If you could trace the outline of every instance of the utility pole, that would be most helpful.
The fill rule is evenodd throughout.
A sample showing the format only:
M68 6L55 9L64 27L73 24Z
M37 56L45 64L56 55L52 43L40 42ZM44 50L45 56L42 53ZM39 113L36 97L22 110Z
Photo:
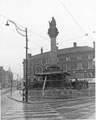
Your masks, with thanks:
M27 28L25 28L26 38L26 94L25 92L26 96L26 103L28 100L28 79L27 75L28 67L27 62L28 64L28 39L27 32Z
M7 20L6 26L9 26L9 23L7 22L10 22L14 24L17 32L19 33L17 34L21 34L19 35L26 37L26 61L25 66L26 64L26 71L25 69L26 73L25 72L26 76L26 82L25 85L26 83L25 88L25 93L26 103L28 100L28 79L27 75L28 67L27 68L28 56L27 58L28 54L28 39L27 32L27 28L23 29L25 30L19 28L15 22L10 20ZM22 33L23 31L23 35Z

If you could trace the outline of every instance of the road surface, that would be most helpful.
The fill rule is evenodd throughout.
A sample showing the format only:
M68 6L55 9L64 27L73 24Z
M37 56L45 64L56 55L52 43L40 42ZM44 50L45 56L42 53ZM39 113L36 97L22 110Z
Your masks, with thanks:
M63 100L65 99L49 100L32 101L31 102L27 104L25 103L15 101L11 100L8 100L9 99L4 97L5 98L1 98L6 100L2 102L5 102L6 102L7 99L9 104L7 111L3 111L6 112L2 114L2 120L57 120L78 119L85 119L89 118L89 116L94 114L95 112L95 98L93 97L86 99L78 99L67 101ZM4 105L4 103L3 104L2 108ZM93 118L95 119L94 116Z
M2 89L0 92L1 96L1 115L3 115L9 110L7 109L11 109L10 108L14 103L14 101L8 98L8 97L6 96L11 94L10 90L11 92L10 88L4 88L6 89ZM15 91L15 90L16 89L12 90Z

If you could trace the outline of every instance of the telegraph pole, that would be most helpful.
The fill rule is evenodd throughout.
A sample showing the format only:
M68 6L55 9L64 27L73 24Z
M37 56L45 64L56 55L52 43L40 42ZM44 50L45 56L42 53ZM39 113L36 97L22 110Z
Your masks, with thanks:
M28 39L27 32L27 28L25 28L26 38L26 86L25 84L26 90L25 95L26 99L26 103L28 100L28 78L27 74L28 68Z
M14 24L17 32L19 33L17 34L21 34L19 35L26 37L26 63L25 61L26 68L25 73L26 75L25 80L26 78L25 89L25 98L27 103L28 99L28 76L27 75L28 69L27 65L28 59L27 55L28 57L28 41L27 28L23 29L25 30L19 28L15 22L10 20L7 20L6 26L9 26L9 23L7 22L10 22ZM22 31L23 33L24 34L21 33Z

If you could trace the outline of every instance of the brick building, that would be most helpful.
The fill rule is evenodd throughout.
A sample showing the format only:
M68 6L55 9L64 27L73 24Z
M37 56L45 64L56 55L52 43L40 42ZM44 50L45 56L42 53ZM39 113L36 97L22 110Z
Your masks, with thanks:
M57 64L60 68L61 70L69 72L72 74L72 78L84 79L87 78L94 78L95 76L95 67L93 63L93 59L95 58L95 42L93 42L93 47L85 46L78 46L76 42L73 43L73 47L62 49L57 49L56 44L56 37L58 34L59 33L56 27L56 23L53 17L52 20L49 24L50 25L49 27L48 34L51 40L51 51L44 53L43 52L43 48L41 48L41 54L36 55L32 56L30 55L32 54L28 54L28 78L32 78L36 72L37 73L44 72L44 70L48 67L53 64ZM23 63L24 75L24 80L25 78L25 63L26 61L24 59Z

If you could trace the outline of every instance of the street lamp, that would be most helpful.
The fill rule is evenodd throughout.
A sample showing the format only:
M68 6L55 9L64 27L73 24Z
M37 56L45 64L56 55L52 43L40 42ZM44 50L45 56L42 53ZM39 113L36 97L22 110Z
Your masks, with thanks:
M6 22L6 26L9 26L9 22L13 23L15 25L16 30L18 32L18 34L20 34L21 36L25 36L26 37L26 85L25 85L25 89L27 89L25 90L25 98L26 98L26 103L28 101L28 78L27 78L27 61L29 61L27 60L28 59L27 56L28 56L28 36L27 36L27 28L25 28L24 30L23 29L20 29L14 21L11 21L11 20L7 20L7 22ZM23 32L21 33L21 32ZM23 33L23 34L22 34Z
M19 75L17 73L17 91L18 89L18 77Z

